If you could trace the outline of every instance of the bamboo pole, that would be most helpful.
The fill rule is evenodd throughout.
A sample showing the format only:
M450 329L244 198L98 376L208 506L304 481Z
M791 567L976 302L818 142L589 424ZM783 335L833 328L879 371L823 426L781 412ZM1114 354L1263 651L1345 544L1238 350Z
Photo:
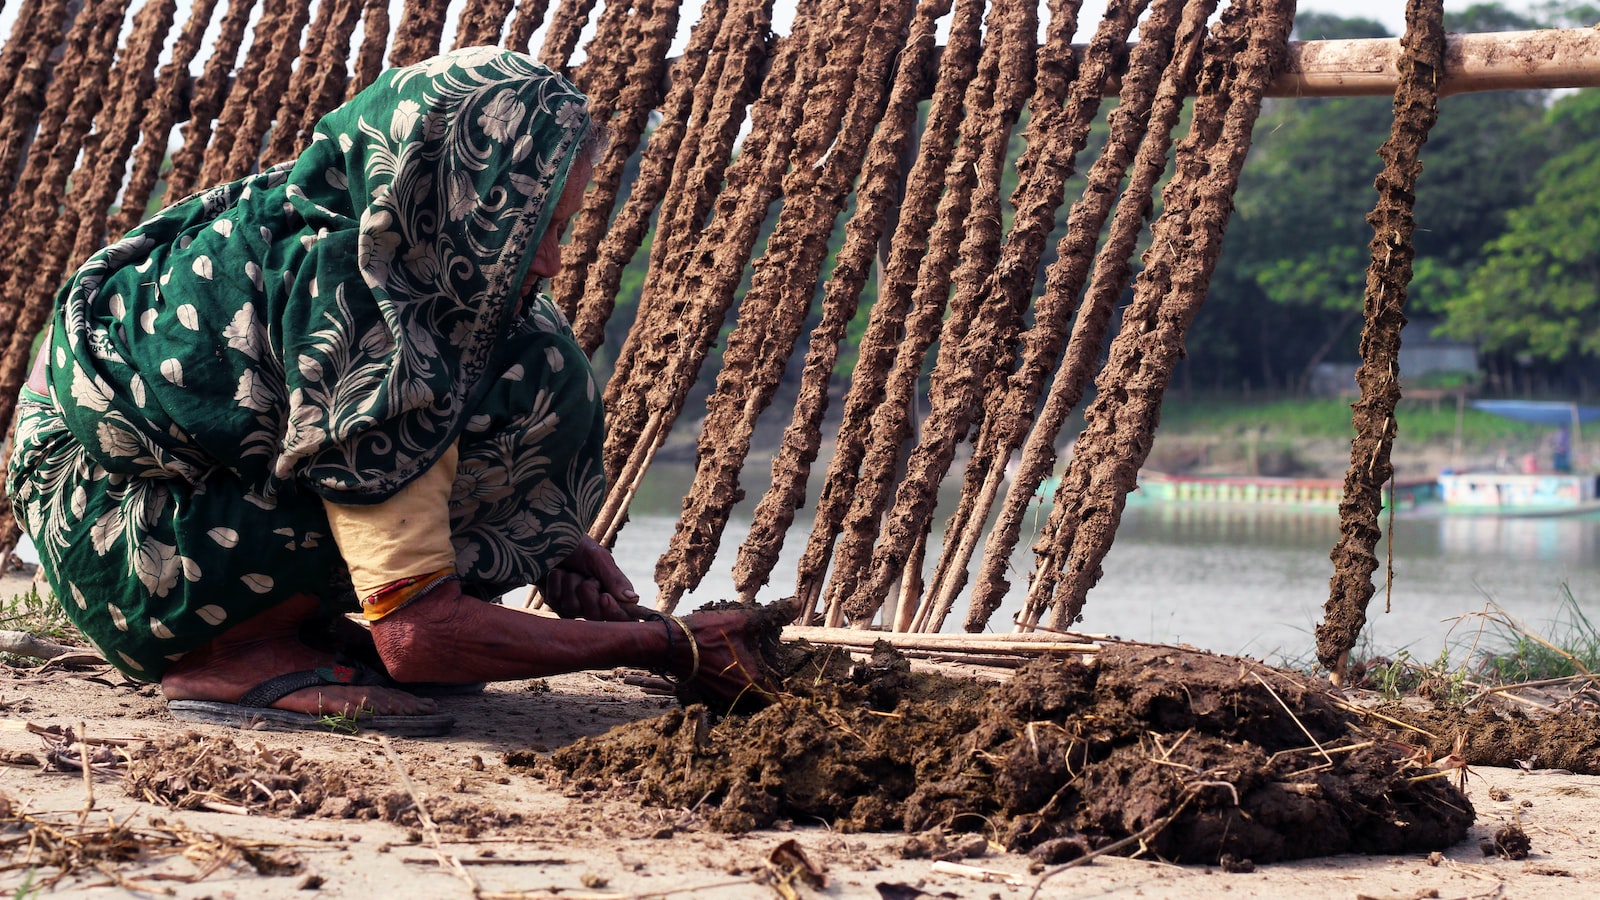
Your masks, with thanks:
M1058 633L950 634L933 633L929 634L791 625L784 628L781 638L786 641L803 640L820 645L869 648L879 640L899 649L972 653L1015 653L1040 654L1053 652L1094 653L1103 648L1101 644L1085 636Z
M1600 86L1600 28L1447 35L1440 95L1483 91L1570 88ZM1291 42L1285 69L1268 88L1267 97L1393 96L1399 80L1400 38Z
M1440 95L1508 90L1566 89L1600 86L1600 27L1448 35ZM1282 70L1266 88L1265 97L1302 98L1354 96L1392 96L1398 84L1398 62L1401 52L1400 38L1290 41ZM1088 44L1073 44L1073 51L1080 64L1087 54ZM1120 79L1112 78L1107 90L1120 90Z
M1600 86L1600 27L1448 35L1439 95L1507 90L1562 89ZM1397 38L1290 41L1283 69L1268 86L1264 96L1282 98L1361 96L1392 96L1397 86L1401 41ZM1087 44L1075 44L1072 49L1081 63L1087 52ZM1114 78L1108 89L1115 91L1121 86Z

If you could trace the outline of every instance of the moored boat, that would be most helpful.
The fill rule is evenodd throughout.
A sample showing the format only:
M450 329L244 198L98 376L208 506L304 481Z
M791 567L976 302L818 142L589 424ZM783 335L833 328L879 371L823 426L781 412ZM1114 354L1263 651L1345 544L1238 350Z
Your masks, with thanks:
M1336 509L1342 497L1343 483L1341 479L1211 475L1178 475L1155 472L1145 472L1140 474L1139 489L1129 499L1155 503L1175 503ZM1439 483L1433 480L1406 480L1384 487L1384 502L1387 507L1392 501L1397 509L1410 509L1439 499Z
M1578 515L1600 511L1600 477L1592 474L1538 473L1465 472L1442 474L1438 480L1445 510L1452 513L1510 515Z

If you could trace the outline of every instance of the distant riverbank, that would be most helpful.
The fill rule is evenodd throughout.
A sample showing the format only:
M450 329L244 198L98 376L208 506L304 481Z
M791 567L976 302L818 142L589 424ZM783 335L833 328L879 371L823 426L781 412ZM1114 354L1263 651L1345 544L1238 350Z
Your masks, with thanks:
M1340 477L1348 466L1351 436L1350 398L1295 398L1261 402L1232 398L1184 400L1171 397L1163 407L1162 422L1146 469L1173 473L1236 474L1296 477ZM1469 408L1459 409L1453 398L1436 401L1403 400L1397 412L1397 434L1392 453L1398 478L1431 478L1445 469L1519 468L1529 453L1540 467L1549 466L1549 429L1511 421Z
M1169 394L1146 470L1179 474L1224 474L1340 478L1347 467L1352 432L1350 398L1248 399L1236 396L1184 398ZM1440 400L1403 400L1397 412L1398 435L1392 452L1399 479L1432 478L1445 469L1520 468L1525 455L1532 453L1540 466L1549 466L1549 429L1512 421L1468 408L1459 410L1453 397ZM781 413L790 407L781 396L761 419L753 437L751 459L756 465L768 460L781 441L787 418ZM693 463L701 421L685 414L658 458L663 462ZM826 458L837 432L842 397L837 390L823 432L823 454ZM1600 449L1600 433L1583 437L1574 459L1591 467ZM1083 426L1081 410L1064 428L1057 445L1065 448Z

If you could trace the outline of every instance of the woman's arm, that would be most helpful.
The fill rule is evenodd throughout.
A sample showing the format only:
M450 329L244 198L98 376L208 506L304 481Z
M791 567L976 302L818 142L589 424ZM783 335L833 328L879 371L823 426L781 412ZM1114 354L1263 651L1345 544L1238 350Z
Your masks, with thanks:
M455 555L451 540L449 501L457 470L458 450L452 445L427 471L384 502L365 506L325 503L332 534L350 571L352 583L366 618L373 621L406 604L433 576L455 574Z

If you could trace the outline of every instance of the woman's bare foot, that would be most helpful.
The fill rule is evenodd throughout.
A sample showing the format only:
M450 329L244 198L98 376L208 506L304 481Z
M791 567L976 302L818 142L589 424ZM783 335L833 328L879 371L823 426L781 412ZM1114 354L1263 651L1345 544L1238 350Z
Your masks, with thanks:
M317 612L316 599L301 594L268 611L251 618L191 652L168 669L162 680L162 690L168 700L203 700L236 703L252 688L276 676L307 670L334 667L335 659L331 652L315 650L299 640L299 628L304 620ZM274 708L317 715L420 715L436 713L436 703L398 690L372 685L323 685L293 692L271 704Z

